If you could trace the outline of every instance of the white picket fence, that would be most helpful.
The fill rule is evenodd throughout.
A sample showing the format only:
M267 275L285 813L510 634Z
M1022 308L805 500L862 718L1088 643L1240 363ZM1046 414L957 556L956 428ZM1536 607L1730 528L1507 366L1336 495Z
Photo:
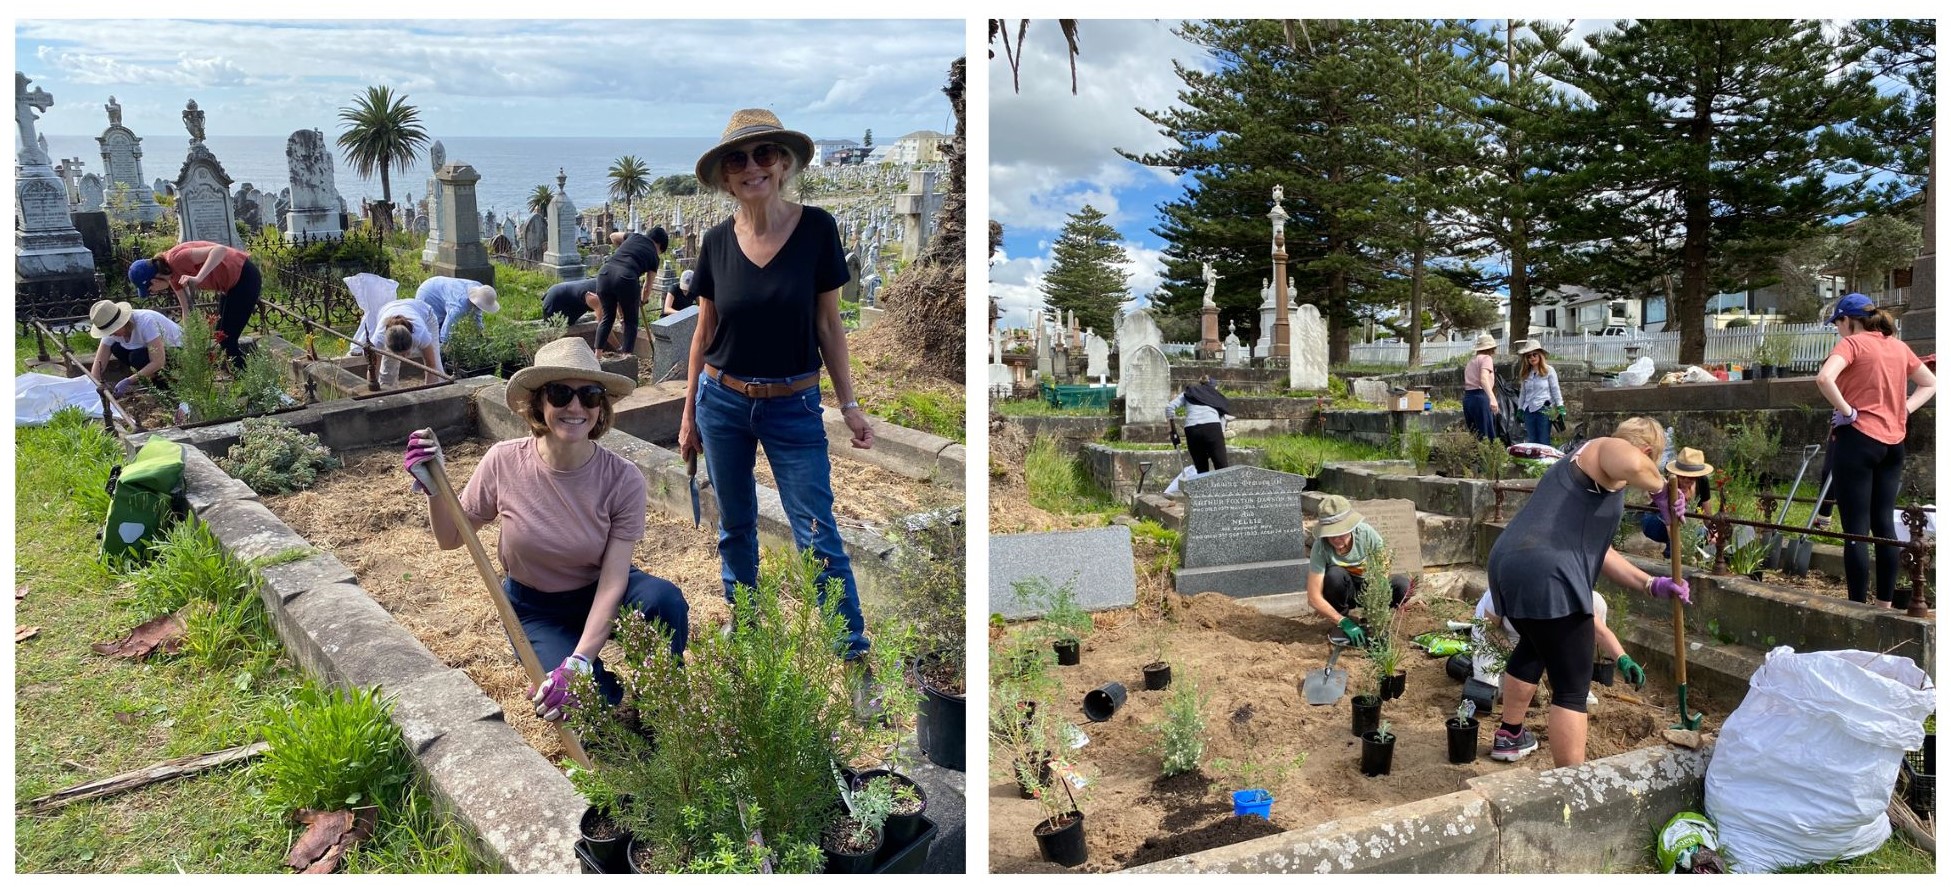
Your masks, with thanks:
M1790 366L1811 371L1830 353L1838 338L1834 328L1821 323L1779 324L1708 331L1705 364L1748 363L1766 335L1784 332L1792 337ZM1554 359L1587 361L1597 368L1624 367L1632 361L1628 351L1651 358L1661 367L1678 364L1679 331L1623 335L1545 335L1537 337ZM1350 362L1362 365L1407 365L1408 344L1404 343L1351 344ZM1473 353L1473 339L1425 343L1420 351L1423 365L1465 360ZM1512 347L1507 339L1498 340L1499 355L1509 355Z

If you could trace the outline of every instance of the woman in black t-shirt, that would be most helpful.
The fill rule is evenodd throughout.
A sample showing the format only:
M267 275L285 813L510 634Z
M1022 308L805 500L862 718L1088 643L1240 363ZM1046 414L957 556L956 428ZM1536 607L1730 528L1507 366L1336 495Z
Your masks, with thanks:
M701 156L695 173L703 184L731 195L738 203L733 215L704 234L689 292L699 308L687 376L689 388L680 429L680 450L687 459L701 450L719 504L721 575L728 601L737 583L756 587L758 566L756 448L762 443L798 548L812 548L823 563L819 581L841 580L845 595L838 608L849 629L843 656L856 660L869 649L854 575L834 519L830 466L818 375L824 363L854 448L870 448L875 437L853 393L846 340L838 308L840 287L849 279L836 223L827 211L786 201L783 189L811 159L812 141L804 134L784 129L772 111L749 109L734 113L719 144Z
M614 232L610 238L617 248L604 263L598 274L597 292L601 307L597 342L608 342L618 313L623 316L621 353L633 354L642 303L649 298L651 276L659 268L661 251L668 246L668 236L662 227L655 227L647 234Z

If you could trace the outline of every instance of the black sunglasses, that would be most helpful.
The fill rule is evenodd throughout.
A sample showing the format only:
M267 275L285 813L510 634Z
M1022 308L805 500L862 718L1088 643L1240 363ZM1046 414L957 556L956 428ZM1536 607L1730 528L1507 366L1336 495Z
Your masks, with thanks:
M772 143L763 143L753 147L749 154L744 150L735 150L725 155L722 161L725 170L735 174L741 172L747 167L748 159L753 164L760 167L770 166L784 149Z
M595 409L605 400L606 390L603 386L594 384L573 388L562 383L550 382L542 386L541 391L549 404L557 408L567 407L572 398L579 399L585 409Z

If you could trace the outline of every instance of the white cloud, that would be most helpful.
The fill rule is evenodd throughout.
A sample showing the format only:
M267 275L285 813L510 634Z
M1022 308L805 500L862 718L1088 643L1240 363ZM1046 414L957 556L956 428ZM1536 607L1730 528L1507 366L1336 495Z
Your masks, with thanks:
M1040 254L1023 258L1013 258L1000 251L989 269L990 296L996 300L1003 313L997 324L1004 328L1027 328L1032 310L1043 306L1042 279L1049 266L1048 255ZM1124 259L1118 266L1127 273L1127 290L1138 297L1136 304L1143 305L1163 279L1163 256L1160 251L1127 246ZM1115 331L1097 330L1099 334L1110 338ZM1048 244L1040 244L1038 249L1047 251Z

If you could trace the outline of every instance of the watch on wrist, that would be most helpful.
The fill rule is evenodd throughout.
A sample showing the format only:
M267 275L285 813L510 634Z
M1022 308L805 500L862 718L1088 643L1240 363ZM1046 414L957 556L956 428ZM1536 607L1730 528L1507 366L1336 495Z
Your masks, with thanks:
M861 406L858 400L848 400L840 406L843 412L850 409L855 410L861 409Z

